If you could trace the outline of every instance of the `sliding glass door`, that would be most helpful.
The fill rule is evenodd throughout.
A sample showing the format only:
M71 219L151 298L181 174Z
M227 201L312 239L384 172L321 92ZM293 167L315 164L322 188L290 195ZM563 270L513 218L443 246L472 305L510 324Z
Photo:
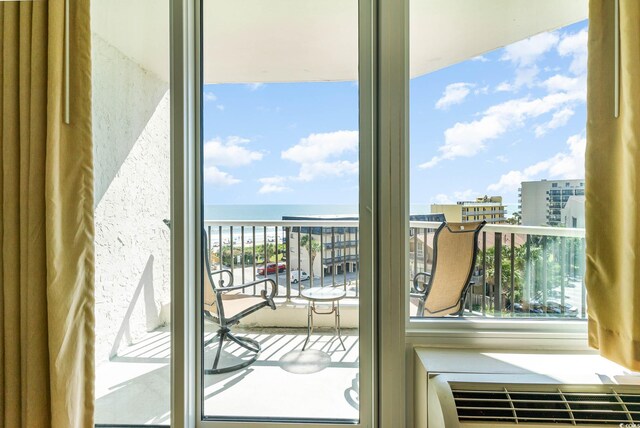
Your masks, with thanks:
M150 1L96 0L91 2L92 110L94 157L95 283L95 423L99 426L123 425L130 426L149 424L169 426L171 414L171 344L172 340L171 293L171 156L170 75L169 1Z
M282 0L232 2L205 0L201 1L201 84L198 90L201 135L197 157L200 221L196 228L198 279L192 284L195 300L197 377L196 416L203 426L252 426L267 422L302 424L368 424L372 420L373 314L373 230L372 207L371 179L362 170L371 172L371 106L362 100L370 100L370 53L359 50L364 38L370 39L371 18L368 1L293 2Z

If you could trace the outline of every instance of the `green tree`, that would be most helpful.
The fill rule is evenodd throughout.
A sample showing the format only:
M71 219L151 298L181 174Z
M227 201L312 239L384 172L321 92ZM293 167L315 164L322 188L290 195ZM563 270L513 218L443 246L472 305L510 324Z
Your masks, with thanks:
M533 284L526 284L527 280L526 275L528 269L533 269L538 265L541 260L542 253L541 248L536 245L529 246L529 256L527 259L527 249L525 245L521 245L514 248L514 291L513 302L519 302L525 299L524 291L527 285L536 288L541 279L536 275L532 275ZM511 250L510 245L503 245L501 252L501 274L500 283L503 295L511 301ZM486 283L494 286L496 285L495 270L495 246L486 250L486 268L485 277ZM478 265L482 267L483 257L483 253L479 250L477 261Z
M314 275L313 271L313 267L316 255L320 252L321 248L320 242L314 239L308 235L304 235L300 240L300 246L306 250L309 255L310 266L310 270L309 274L310 278L310 283L312 284Z

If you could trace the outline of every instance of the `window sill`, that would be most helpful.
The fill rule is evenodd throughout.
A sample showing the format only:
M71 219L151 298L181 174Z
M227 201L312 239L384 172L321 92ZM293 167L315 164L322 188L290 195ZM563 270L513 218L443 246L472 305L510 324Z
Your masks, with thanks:
M487 347L501 349L512 347L525 347L531 349L539 348L552 349L569 349L573 350L588 349L587 337L587 324L585 320L508 320L478 319L450 320L446 319L438 320L430 319L428 320L412 320L407 323L405 335L408 344L419 345L440 346Z

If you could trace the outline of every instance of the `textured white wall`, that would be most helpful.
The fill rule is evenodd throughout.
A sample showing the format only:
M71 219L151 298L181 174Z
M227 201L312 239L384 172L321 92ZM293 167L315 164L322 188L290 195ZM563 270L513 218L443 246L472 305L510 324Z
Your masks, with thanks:
M149 331L169 322L170 282L170 251L169 230L162 220L169 218L170 200L170 150L169 137L170 125L168 84L126 57L94 33L92 40L93 80L93 121L95 170L96 282L96 361L101 362L113 355L119 346L127 345Z

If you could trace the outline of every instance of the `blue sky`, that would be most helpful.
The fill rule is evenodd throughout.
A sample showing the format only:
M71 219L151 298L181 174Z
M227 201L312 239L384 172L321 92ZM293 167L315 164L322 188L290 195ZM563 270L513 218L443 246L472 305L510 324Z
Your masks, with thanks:
M586 21L549 33L545 33L441 70L412 79L410 88L411 204L447 203L487 194L503 196L506 202L517 203L517 187L521 181L549 178L583 178L586 111ZM355 82L305 83L249 85L207 85L204 90L205 204L357 204L358 88Z

